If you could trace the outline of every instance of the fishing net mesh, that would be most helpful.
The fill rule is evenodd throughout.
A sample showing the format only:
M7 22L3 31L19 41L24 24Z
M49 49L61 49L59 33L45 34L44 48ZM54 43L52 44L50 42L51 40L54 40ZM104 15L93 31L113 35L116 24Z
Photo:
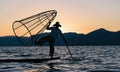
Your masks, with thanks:
M38 38L39 38L41 32L42 33L44 31L49 23L50 20L51 22L55 19L57 12L54 10L49 10L51 11L47 11L34 15L27 18L22 19L14 22L12 26L13 30L13 31L15 35L22 44L27 45L33 45L34 41Z

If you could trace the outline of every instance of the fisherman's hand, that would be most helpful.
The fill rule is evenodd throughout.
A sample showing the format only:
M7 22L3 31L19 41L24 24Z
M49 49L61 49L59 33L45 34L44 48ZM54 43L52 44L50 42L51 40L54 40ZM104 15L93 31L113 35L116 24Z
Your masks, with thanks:
M51 21L49 21L49 26L51 23Z

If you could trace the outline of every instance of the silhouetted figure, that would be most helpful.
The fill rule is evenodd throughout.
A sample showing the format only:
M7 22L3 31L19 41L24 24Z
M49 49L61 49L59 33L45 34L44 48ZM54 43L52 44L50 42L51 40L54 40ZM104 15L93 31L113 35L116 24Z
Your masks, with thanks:
M39 45L40 45L40 46L44 44L46 42L48 42L50 47L50 51L49 54L51 57L52 58L53 58L54 52L54 47L55 41L59 34L61 37L62 37L66 44L66 41L60 29L58 28L62 26L58 23L60 22L56 22L52 27L49 27L51 23L50 21L49 24L46 29L49 30L51 30L51 32L47 35L43 37L36 42L34 43Z

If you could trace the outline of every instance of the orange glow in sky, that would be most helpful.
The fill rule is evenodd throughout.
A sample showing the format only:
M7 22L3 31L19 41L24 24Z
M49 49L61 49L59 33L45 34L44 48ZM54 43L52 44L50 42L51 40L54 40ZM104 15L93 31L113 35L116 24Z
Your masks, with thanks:
M57 10L58 13L56 18L53 23L53 24L57 21L59 21L60 22L62 26L61 28L63 33L68 32L84 33L85 34L97 29L102 28L104 28L110 31L120 31L120 0L0 0L0 36L3 36L14 35L12 28L12 24L15 20L19 20L30 16L44 11L51 10Z

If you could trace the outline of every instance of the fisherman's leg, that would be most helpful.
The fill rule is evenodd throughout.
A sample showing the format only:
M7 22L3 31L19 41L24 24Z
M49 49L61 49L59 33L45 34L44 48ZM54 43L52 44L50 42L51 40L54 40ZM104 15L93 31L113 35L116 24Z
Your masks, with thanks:
M43 37L34 43L41 46L42 45L47 41L47 37L45 37L47 36Z
M54 42L49 42L50 48L50 50L49 54L51 57L52 58L53 58L54 52Z

